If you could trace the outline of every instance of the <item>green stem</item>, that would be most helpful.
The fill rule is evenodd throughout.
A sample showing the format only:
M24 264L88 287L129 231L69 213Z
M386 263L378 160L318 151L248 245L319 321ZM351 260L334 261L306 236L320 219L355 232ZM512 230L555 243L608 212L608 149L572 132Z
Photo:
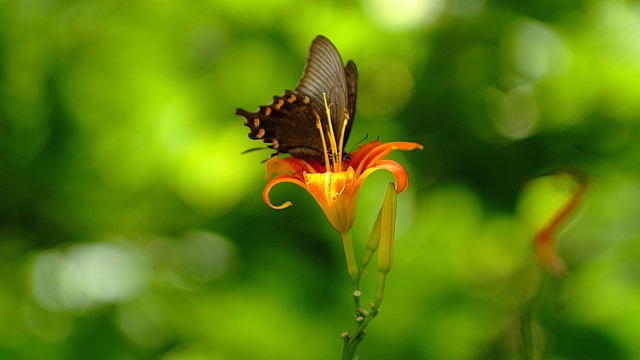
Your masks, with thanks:
M376 291L376 306L375 304L376 309L379 309L381 305L382 301L384 297L384 293L386 281L386 273L379 273L378 276L378 283Z
M359 286L362 269L359 269L355 256L352 239L350 233L341 233L342 241L346 259L348 272L351 278L353 287L353 294L355 306L355 314L357 326L352 337L347 333L343 334L344 341L341 360L352 360L357 359L355 352L359 343L363 340L365 333L364 331L369 323L377 314L377 309L373 307L371 314L368 314L360 308L360 293Z
M348 272L351 278L353 287L353 293L356 310L356 315L357 317L360 310L360 296L359 283L360 277L358 268L353 247L353 244L350 232L345 233L341 233L342 241L346 259Z
M531 314L533 305L532 303L528 304L523 311L521 321L521 334L523 342L524 352L524 358L527 360L531 360L534 358L533 349L532 324L532 318Z
M373 306L371 313L364 317L358 324L354 333L352 337L346 336L344 338L343 352L342 355L341 360L353 360L359 358L355 356L356 350L361 341L363 340L365 335L365 331L369 323L376 317L378 313L378 308Z
M543 278L538 280L537 288L522 310L520 329L522 338L524 357L525 360L531 360L535 358L534 342L532 332L533 320L534 312L539 299L545 286L546 281L549 277L544 273L542 273ZM542 271L541 267L538 271Z

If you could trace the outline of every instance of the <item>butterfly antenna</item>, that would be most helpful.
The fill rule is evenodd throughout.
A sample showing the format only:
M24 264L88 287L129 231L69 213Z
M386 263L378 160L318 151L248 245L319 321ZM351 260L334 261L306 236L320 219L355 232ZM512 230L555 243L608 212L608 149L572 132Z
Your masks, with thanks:
M246 154L254 151L263 150L267 150L271 148L265 147L255 147L257 148L252 148L242 151L241 154Z
M369 134L367 133L364 137L355 144L353 146L351 152L354 151L355 151L356 148L364 143L367 138L368 140Z
M265 159L261 161L261 164L264 164L265 163L273 157L277 155L279 153L275 153L271 155L270 156L270 157Z
M338 158L341 160L343 156L343 149L344 143L345 133L349 119L349 115L347 110L345 108L344 114L344 118L341 131L340 136L338 148Z

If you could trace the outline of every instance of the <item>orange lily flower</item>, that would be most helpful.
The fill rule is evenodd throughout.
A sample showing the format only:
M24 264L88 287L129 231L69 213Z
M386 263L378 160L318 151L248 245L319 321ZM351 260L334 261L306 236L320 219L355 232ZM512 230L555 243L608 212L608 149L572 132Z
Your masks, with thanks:
M378 170L389 170L394 176L397 184L396 189L397 195L408 187L408 174L402 165L395 161L383 159L393 150L406 150L423 149L422 145L412 142L396 142L384 143L377 140L361 146L355 151L350 154L350 158L335 162L327 161L323 164L313 159L300 159L293 157L280 158L274 157L267 161L267 179L271 179L267 184L263 192L263 198L267 205L275 209L283 209L292 205L290 201L277 205L272 204L268 194L275 185L286 182L296 184L309 192L320 206L331 225L342 234L346 234L350 229L354 221L359 190L368 176Z

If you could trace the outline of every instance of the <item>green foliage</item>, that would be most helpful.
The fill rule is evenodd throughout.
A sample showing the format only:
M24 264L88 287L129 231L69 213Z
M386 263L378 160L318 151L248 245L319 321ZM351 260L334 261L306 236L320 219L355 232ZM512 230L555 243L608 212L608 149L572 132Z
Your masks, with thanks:
M293 199L293 208L275 212L261 201L267 151L240 153L261 144L249 140L235 107L251 109L296 86L310 42L317 33L332 39L344 57L356 61L361 76L357 115L347 150L365 139L416 141L426 146L424 151L400 154L409 173L410 188L399 196L393 269L386 281L385 305L358 351L362 359L521 359L520 319L526 308L530 313L534 357L548 359L640 359L640 306L640 221L640 82L640 16L637 3L621 1L404 1L368 0L360 2L224 1L196 2L8 1L0 3L0 359L337 359L340 355L342 331L351 331L352 297L339 236L331 229L310 196L296 187L283 185L272 192L273 201ZM558 238L559 251L570 269L566 278L553 278L537 264L531 243L545 212L552 217L560 190L552 183L530 187L531 179L570 167L586 173L593 183L583 205ZM363 188L353 236L357 249L364 249L390 174L374 174ZM375 276L363 278L363 287L375 287Z

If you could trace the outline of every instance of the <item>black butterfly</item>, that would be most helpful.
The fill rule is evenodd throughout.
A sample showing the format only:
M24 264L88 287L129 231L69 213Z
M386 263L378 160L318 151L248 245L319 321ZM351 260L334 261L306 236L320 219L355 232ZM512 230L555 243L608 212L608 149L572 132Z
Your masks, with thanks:
M345 67L337 49L326 37L319 35L313 40L303 73L295 91L288 90L281 96L274 96L271 104L259 107L258 112L252 113L239 108L235 113L246 118L245 123L250 129L249 138L261 140L277 151L274 155L281 153L288 153L297 158L306 159L315 159L323 164L325 160L323 146L316 124L319 115L324 135L328 126L328 122L323 94L327 95L326 100L330 107L331 120L337 144L339 143L344 119L348 115L348 121L344 132L344 144L346 144L355 114L355 110L358 82L357 68L353 61L349 61ZM348 153L343 153L343 157L348 157ZM325 138L328 145L330 140Z

